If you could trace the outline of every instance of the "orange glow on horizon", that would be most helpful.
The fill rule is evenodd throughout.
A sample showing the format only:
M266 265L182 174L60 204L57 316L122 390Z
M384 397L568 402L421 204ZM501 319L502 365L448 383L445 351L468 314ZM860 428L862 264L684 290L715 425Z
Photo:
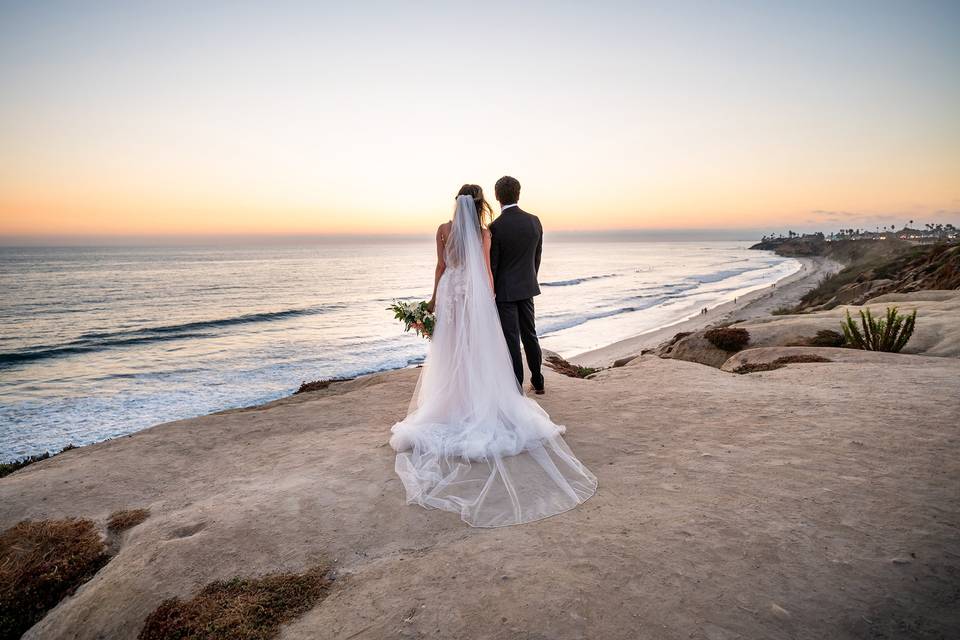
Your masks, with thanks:
M0 194L0 236L42 235L199 235L408 234L429 233L450 214L453 196L443 193L420 194L412 188L397 192L398 198L367 192L352 200L349 190L338 198L323 196L294 198L288 194L259 191L228 193L187 189L166 191L164 185L125 191L120 186L97 188L90 184L71 188L35 185L31 188L5 188ZM831 229L845 225L844 216L891 217L891 212L920 219L959 209L953 177L928 171L915 176L864 177L856 181L806 185L772 177L761 182L735 175L712 179L691 177L688 185L678 176L670 183L632 188L588 180L538 192L538 184L525 183L520 204L541 216L550 231L706 229L777 229L792 226ZM839 218L821 215L826 201ZM487 183L488 198L496 209L491 185ZM911 193L924 193L922 208ZM868 224L858 219L848 223L856 227ZM448 192L453 194L459 186L455 181Z
M107 10L74 3L52 8L30 3L0 15L0 141L0 239L28 236L383 234L429 234L451 212L453 196L464 181L480 183L493 204L493 183L503 174L515 175L523 185L520 204L541 217L548 231L705 229L824 230L919 220L960 223L960 66L960 42L951 28L960 7L820 7L771 3L747 10L718 3L689 10L632 3L543 7L492 2L482 12L398 4L373 10L360 4L285 6L250 4L183 9L133 5ZM465 46L462 26L468 22L476 33L492 34L497 46ZM499 38L507 14L519 39Z

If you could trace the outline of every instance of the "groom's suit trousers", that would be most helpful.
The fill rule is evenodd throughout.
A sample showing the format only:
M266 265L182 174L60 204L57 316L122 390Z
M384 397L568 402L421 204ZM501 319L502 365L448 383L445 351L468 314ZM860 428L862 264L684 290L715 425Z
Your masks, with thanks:
M497 301L497 308L504 335L512 361L514 370L518 383L522 387L524 375L521 343L525 353L528 366L531 372L531 382L535 389L542 389L544 385L544 380L541 369L542 354L537 336L535 322L535 311L533 297L522 300L505 302Z

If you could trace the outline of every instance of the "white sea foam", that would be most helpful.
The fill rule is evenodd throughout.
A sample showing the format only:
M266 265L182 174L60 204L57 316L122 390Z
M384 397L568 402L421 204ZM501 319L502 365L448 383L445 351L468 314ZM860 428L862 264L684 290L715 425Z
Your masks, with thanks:
M0 249L0 267L5 293L0 304L0 461L130 433L157 423L268 401L291 393L302 381L355 375L408 366L423 359L427 343L402 330L385 308L393 298L422 299L430 295L435 254L430 243L413 243L217 249L202 248ZM552 242L547 238L541 272L543 294L535 300L543 345L568 356L678 321L786 276L798 268L798 262L746 248L746 243Z

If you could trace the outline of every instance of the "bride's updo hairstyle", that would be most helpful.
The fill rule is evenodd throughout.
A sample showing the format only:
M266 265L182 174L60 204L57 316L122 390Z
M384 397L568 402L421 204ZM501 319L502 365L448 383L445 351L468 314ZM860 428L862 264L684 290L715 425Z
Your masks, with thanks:
M484 198L482 189L479 185L473 184L465 184L459 190L457 197L465 195L472 197L475 203L479 224L481 228L486 228L492 220L493 215L491 206Z

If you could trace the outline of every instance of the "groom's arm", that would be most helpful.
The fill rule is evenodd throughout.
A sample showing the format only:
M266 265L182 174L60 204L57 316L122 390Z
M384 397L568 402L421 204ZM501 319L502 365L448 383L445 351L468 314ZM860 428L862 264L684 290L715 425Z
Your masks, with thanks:
M535 269L538 274L541 263L542 247L543 234L542 225L537 218L537 224L539 232L539 236L535 254Z
M491 274L495 283L497 273L500 249L499 244L498 235L494 230L492 224L489 230L491 235L491 240L489 257Z

